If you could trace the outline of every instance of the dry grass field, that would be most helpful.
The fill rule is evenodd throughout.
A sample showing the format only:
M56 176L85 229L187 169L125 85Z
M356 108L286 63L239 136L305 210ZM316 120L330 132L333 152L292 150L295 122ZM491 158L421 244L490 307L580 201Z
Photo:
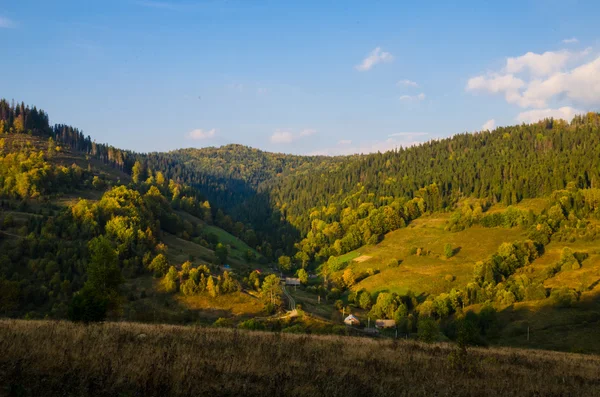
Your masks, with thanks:
M585 355L504 348L470 349L464 354L451 345L346 337L298 335L241 331L223 329L125 323L110 323L86 326L63 322L0 320L0 394L27 396L172 396L202 395L219 396L423 396L441 395L454 396L494 395L553 396L587 396L600 395L600 357Z

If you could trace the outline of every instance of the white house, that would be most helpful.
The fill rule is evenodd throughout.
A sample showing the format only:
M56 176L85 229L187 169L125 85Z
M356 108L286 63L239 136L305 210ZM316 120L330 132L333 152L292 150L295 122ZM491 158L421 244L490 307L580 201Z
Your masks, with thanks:
M347 325L352 326L356 326L360 325L360 320L356 317L354 315L350 314L344 319L344 323Z
M285 285L288 286L297 286L301 285L300 279L298 278L294 278L286 277L285 280Z

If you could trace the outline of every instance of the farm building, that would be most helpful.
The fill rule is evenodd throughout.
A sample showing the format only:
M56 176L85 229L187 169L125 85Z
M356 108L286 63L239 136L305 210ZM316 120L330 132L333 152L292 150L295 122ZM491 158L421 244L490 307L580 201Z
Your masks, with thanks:
M351 314L345 318L344 321L345 324L351 326L356 326L360 325L360 320L353 315Z
M299 286L301 283L299 278L294 278L286 277L285 280L285 284L288 286Z
M376 328L382 329L387 328L393 328L397 325L396 324L395 320L379 319L377 319L375 324Z

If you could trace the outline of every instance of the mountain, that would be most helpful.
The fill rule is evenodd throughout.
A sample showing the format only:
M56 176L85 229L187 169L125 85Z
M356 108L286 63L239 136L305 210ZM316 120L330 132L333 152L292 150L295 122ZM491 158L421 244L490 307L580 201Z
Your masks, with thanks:
M460 340L469 344L504 344L565 350L598 351L593 341L600 319L600 251L596 249L600 231L600 113L577 116L570 122L554 119L450 137L384 153L331 157L270 153L239 145L155 153L138 153L96 143L73 126L49 124L49 116L38 108L0 101L0 198L1 202L0 313L15 317L44 317L89 320L102 318L183 323L196 322L255 329L361 334L365 331L341 328L342 316L350 312L368 325L369 318L395 320L398 332L414 338L426 331L436 339ZM303 286L284 292L275 271L300 278ZM283 320L284 295L288 306L302 305L301 316Z

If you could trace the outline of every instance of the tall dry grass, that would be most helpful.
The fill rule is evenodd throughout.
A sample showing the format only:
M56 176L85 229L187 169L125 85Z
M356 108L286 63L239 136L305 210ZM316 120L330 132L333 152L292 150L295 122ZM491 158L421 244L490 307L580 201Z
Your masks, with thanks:
M221 329L126 323L111 323L86 326L63 322L0 320L0 394L40 396L68 395L97 396L167 396L171 395L246 396L370 396L494 395L561 396L600 395L600 357L551 352L510 349L470 349L465 355L449 345L430 345L412 342L345 337L297 335L273 333L249 332Z

